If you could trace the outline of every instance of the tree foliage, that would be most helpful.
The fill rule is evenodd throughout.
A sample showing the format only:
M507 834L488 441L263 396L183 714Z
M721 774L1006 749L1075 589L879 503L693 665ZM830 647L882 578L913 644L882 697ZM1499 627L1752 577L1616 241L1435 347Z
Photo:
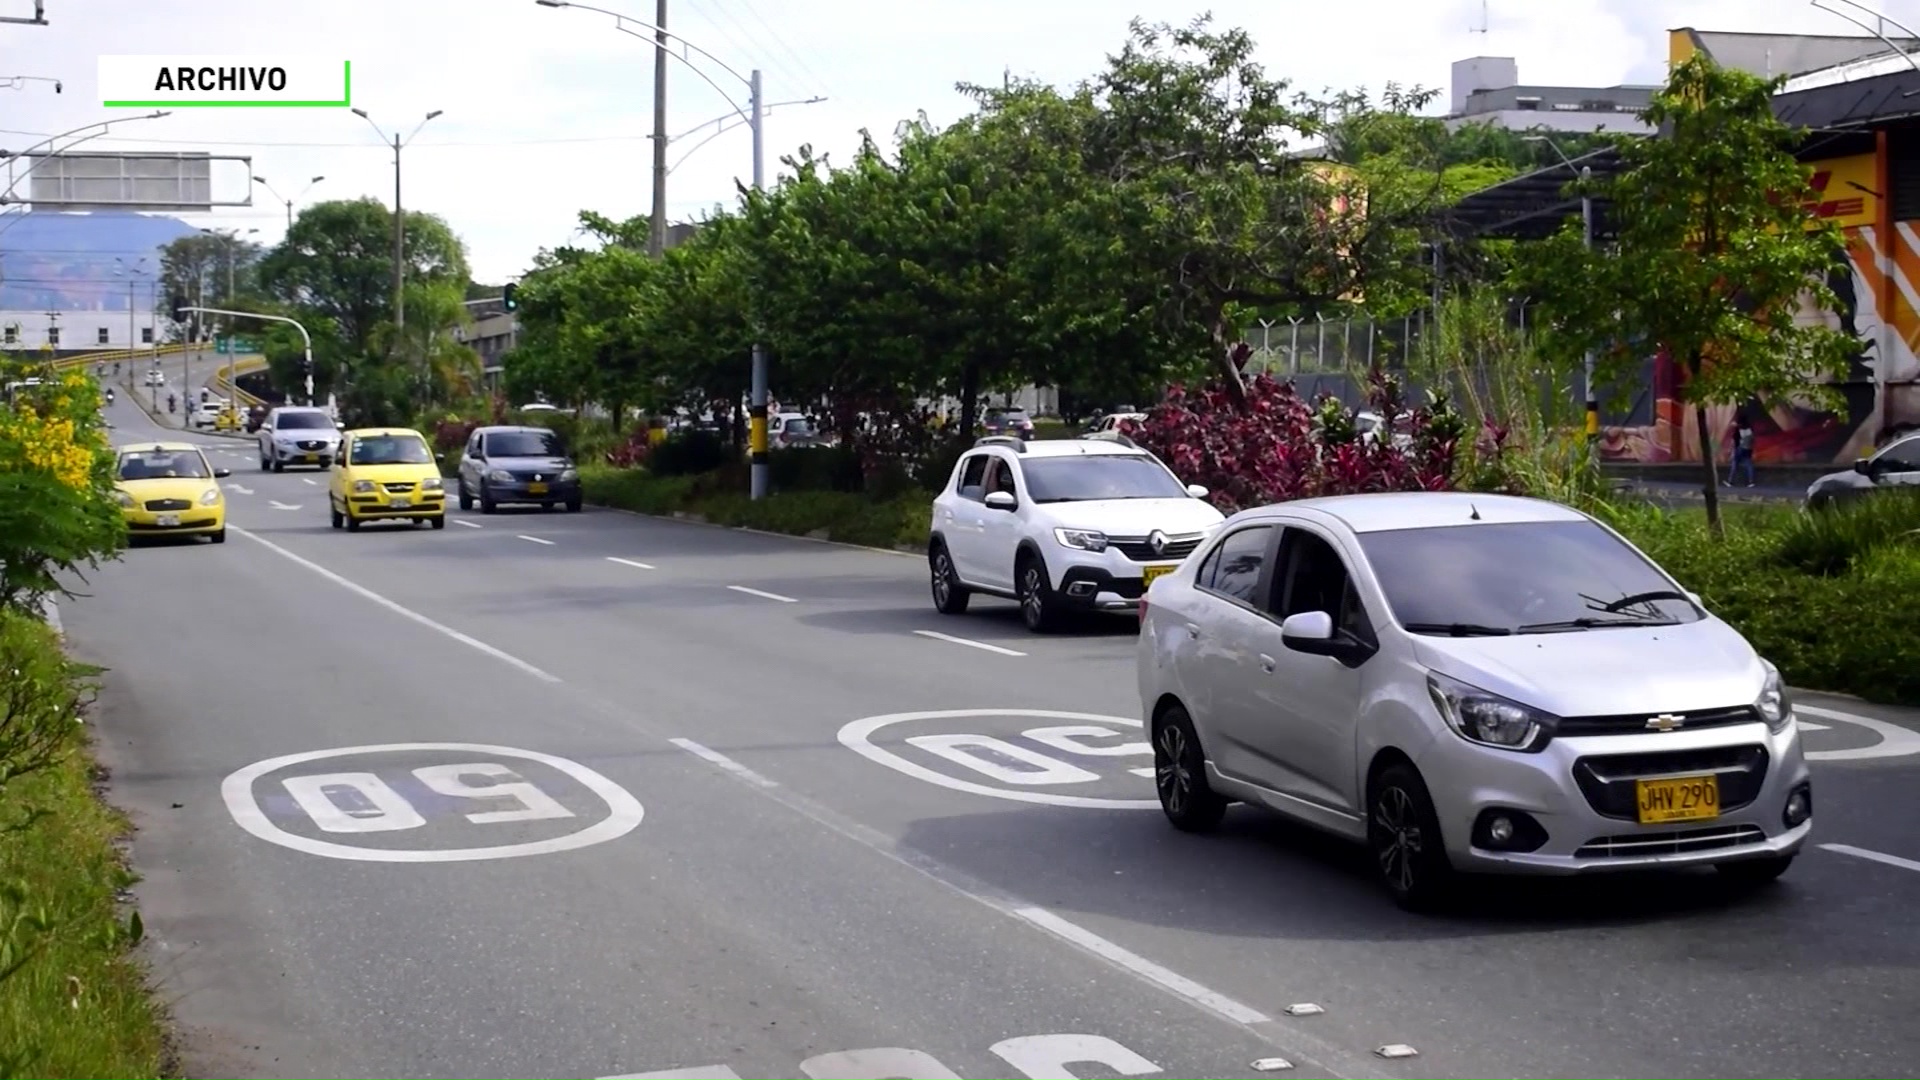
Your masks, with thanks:
M191 305L245 310L242 298L252 298L258 291L256 271L266 249L245 237L198 231L178 238L161 247L156 289L161 310L167 310L167 300L178 295ZM175 336L188 340L203 340L205 328L223 320L219 317L188 313L187 318L173 328ZM232 263L231 285L228 261Z

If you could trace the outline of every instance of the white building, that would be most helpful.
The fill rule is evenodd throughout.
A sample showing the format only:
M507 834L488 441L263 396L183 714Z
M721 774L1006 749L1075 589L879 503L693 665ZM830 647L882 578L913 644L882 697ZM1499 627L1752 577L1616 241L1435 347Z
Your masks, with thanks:
M1511 130L1590 133L1601 130L1612 133L1649 134L1651 129L1636 114L1648 104L1657 87L1637 85L1591 88L1520 84L1516 59L1509 57L1476 57L1453 62L1447 126L1455 129L1468 124L1489 124Z
M48 344L61 353L128 349L130 341L128 311L119 309L81 309L26 311L0 311L0 347L9 350L37 350ZM133 348L151 347L158 341L164 343L168 331L151 306L136 304L131 325Z

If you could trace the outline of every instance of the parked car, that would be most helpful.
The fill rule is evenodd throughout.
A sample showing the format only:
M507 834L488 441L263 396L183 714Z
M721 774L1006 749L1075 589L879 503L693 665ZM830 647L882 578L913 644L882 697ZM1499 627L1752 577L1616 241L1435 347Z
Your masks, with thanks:
M564 504L569 513L582 511L583 495L577 468L559 436L549 428L522 426L487 426L476 429L469 438L460 466L457 484L460 508L469 511L477 501L482 513L492 514L500 504L533 503L550 510Z
M1182 831L1213 829L1231 802L1248 802L1370 847L1379 879L1402 907L1424 909L1445 899L1460 872L1566 875L1708 864L1742 884L1768 883L1786 870L1811 833L1811 783L1790 698L1778 670L1651 560L1610 528L1576 510L1541 500L1467 493L1394 493L1311 499L1247 510L1229 519L1208 545L1147 591L1136 671L1164 815Z
M1920 431L1895 440L1871 456L1857 461L1851 469L1824 475L1813 482L1807 490L1805 502L1808 509L1827 509L1841 502L1879 491L1920 486Z

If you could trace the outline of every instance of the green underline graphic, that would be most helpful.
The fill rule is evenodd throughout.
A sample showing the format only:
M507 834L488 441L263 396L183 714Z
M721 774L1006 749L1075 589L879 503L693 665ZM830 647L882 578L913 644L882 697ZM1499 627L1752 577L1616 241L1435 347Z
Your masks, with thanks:
M101 102L103 107L171 108L264 107L351 107L351 61L344 61L343 96L338 100L255 100L237 101L143 100L109 100Z

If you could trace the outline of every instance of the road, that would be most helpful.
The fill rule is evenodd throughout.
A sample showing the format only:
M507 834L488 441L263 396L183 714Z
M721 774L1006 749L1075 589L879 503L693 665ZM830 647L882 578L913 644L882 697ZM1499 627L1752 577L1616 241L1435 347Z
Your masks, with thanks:
M326 527L324 473L260 474L249 444L203 435L217 463L233 468L229 543L138 548L102 570L61 616L79 654L110 667L96 719L115 801L134 816L140 901L163 991L183 1024L189 1076L1260 1076L1280 1058L1299 1076L1907 1076L1920 1059L1920 947L1910 929L1920 896L1920 739L1910 714L1812 697L1819 842L1772 891L1724 894L1711 875L1485 884L1463 916L1401 914L1375 889L1357 853L1241 809L1210 839L1176 834L1153 808L1138 741L1129 624L1036 639L1000 604L956 620L931 612L918 558L606 512L457 514L446 530ZM970 735L996 737L1065 784L1013 783ZM123 439L148 422L123 401L114 412ZM490 770L517 795L472 798Z

